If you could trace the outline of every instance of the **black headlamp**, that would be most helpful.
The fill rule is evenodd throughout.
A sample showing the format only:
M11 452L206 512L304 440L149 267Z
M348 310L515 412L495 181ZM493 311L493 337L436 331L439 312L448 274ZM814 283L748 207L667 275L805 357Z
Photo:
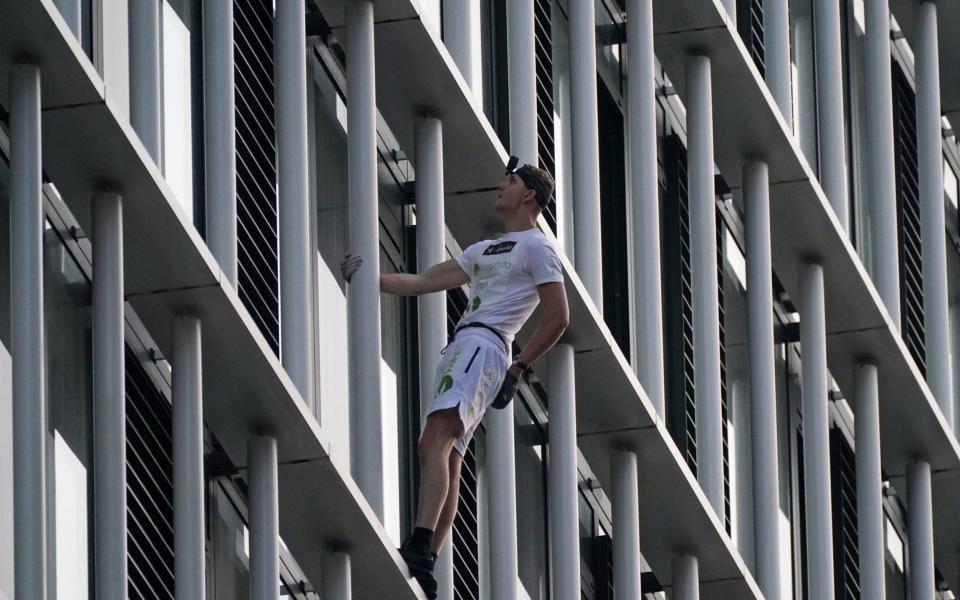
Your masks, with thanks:
M538 203L543 210L549 205L551 199L551 190L545 189L541 182L530 175L530 168L528 164L517 168L519 161L519 157L511 155L505 168L505 174L509 175L513 174L520 178L528 189L535 191L535 196Z

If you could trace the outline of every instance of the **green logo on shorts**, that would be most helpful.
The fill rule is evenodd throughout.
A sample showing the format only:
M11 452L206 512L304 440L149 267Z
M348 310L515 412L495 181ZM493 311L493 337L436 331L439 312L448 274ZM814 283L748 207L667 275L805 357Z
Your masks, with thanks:
M437 396L441 395L447 391L452 388L453 382L453 378L449 375L444 375L441 379L437 391Z
M475 297L471 303L469 311L470 312L476 311L479 307L481 303L481 300L479 296Z

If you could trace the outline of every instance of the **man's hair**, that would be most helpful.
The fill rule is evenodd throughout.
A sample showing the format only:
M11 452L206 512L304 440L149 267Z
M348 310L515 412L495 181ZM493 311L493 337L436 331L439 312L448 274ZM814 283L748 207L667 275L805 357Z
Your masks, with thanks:
M515 171L516 175L521 178L527 188L535 191L537 202L541 210L547 207L552 200L555 183L553 178L548 171L529 164L525 164Z

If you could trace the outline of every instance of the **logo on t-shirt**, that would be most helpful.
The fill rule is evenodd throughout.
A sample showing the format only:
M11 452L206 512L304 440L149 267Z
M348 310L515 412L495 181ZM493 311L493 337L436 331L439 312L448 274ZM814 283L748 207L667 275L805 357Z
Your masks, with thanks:
M510 253L517 243L516 241L505 241L500 243L492 244L483 252L483 256Z

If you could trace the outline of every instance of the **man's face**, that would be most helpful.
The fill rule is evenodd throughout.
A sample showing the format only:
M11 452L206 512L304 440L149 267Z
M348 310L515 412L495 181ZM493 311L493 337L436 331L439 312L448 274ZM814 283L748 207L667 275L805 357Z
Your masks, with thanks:
M527 188L522 179L515 174L509 174L499 184L497 190L497 199L493 208L499 212L510 212L515 211L526 201L533 201L535 192Z

